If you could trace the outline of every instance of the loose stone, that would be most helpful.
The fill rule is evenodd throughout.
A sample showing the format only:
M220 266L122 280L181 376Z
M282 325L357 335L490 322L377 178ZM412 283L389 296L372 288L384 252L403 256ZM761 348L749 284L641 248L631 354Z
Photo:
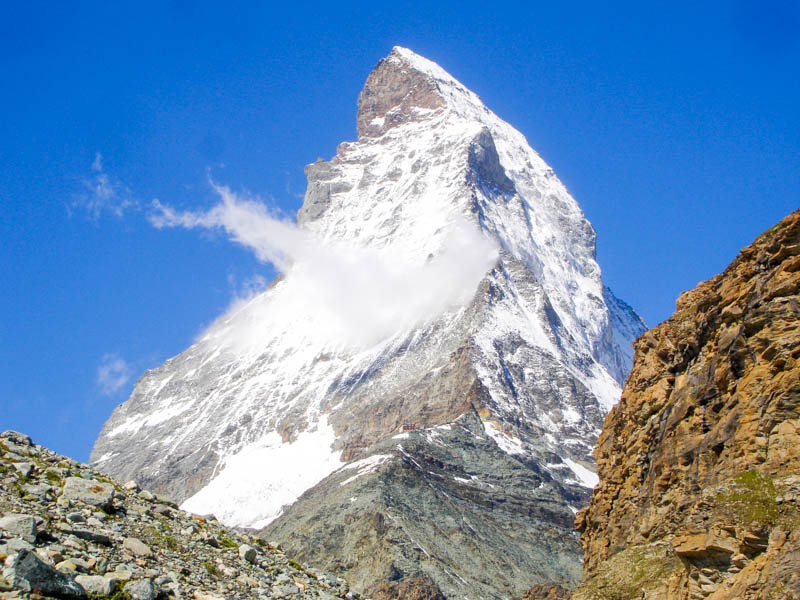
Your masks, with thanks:
M151 549L139 539L130 537L123 540L123 548L130 551L132 553L137 556L149 557L153 554Z
M19 537L31 544L35 543L37 535L36 524L35 520L32 516L24 514L11 514L4 517L0 518L0 530L3 530L16 537Z

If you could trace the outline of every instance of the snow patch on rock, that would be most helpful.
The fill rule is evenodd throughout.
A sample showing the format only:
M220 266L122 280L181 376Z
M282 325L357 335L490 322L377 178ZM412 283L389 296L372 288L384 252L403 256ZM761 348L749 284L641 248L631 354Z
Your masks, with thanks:
M335 433L324 415L314 428L300 433L294 443L284 443L279 435L273 432L235 454L226 458L222 469L207 485L181 505L181 509L198 514L212 514L223 523L232 526L262 528L280 515L284 506L291 504L304 492L341 466L341 452L333 451L331 446L335 440Z

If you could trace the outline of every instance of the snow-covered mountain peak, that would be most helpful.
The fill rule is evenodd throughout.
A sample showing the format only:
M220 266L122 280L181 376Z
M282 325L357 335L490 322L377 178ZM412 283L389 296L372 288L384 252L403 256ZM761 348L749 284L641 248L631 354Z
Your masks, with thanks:
M399 46L394 46L389 56L384 59L387 63L399 64L413 69L445 84L455 86L461 89L465 93L477 97L440 66L436 63L418 54L407 48Z
M358 99L358 140L341 144L334 157L307 165L308 188L298 218L303 240L284 276L263 293L224 318L190 349L142 377L129 400L115 410L94 447L93 462L109 472L168 492L196 512L213 512L238 525L265 524L344 461L369 456L369 448L397 433L404 424L435 428L469 412L483 419L486 434L504 451L552 481L557 493L575 503L586 494L591 449L606 411L616 402L630 363L630 344L644 328L635 313L605 290L595 256L595 233L576 202L523 135L486 108L481 100L437 65L398 46L370 74ZM227 351L231 338L247 351ZM297 468L269 468L274 461ZM357 344L337 343L351 337Z
M388 57L381 60L369 76L358 100L358 137L378 137L393 127L412 121L427 120L448 110L473 118L475 113L485 109L479 98L438 65L408 49L396 46Z
M461 216L467 218L487 234L503 252L526 265L547 292L562 336L571 336L605 364L613 379L622 384L626 371L609 348L609 314L605 304L601 272L595 258L595 232L574 199L521 133L486 108L479 98L439 66L405 48L397 47L372 70L358 98L358 142L341 144L331 161L318 161L305 169L310 183L297 222L322 238L346 240L374 248L393 247L420 261L436 254L446 233ZM610 408L619 390L604 394L603 406Z

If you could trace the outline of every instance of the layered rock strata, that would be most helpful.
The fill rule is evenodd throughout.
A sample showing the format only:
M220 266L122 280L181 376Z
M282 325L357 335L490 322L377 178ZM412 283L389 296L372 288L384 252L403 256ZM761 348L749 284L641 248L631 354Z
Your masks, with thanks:
M531 469L509 456L487 435L477 413L470 411L451 424L401 433L371 447L367 457L348 463L305 494L261 534L264 539L276 541L300 560L340 574L357 589L378 599L405 598L518 598L538 580L573 585L581 576L578 541L572 529L574 513L562 503L565 491L545 473ZM428 590L425 595L408 594L409 581Z
M588 507L579 513L577 523L585 553L586 578L572 599L627 598L701 599L800 598L800 212L795 212L747 246L724 272L679 297L675 315L637 340L634 364L619 403L608 415L595 452L600 480Z

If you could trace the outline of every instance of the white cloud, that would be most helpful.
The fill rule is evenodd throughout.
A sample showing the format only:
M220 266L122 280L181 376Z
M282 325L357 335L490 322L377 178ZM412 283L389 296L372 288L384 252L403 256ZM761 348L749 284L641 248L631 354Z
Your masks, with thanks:
M152 225L158 228L172 227L218 229L224 230L232 240L252 250L260 261L270 263L280 270L286 272L292 257L303 253L305 248L311 243L311 237L288 220L282 220L270 212L262 202L248 199L240 199L226 187L216 185L212 181L212 185L222 201L207 212L179 212L155 199L152 203L153 212L147 216Z
M497 260L497 248L478 228L460 217L448 220L447 231L435 255L422 263L408 255L407 249L389 247L378 250L319 239L288 221L275 216L263 203L255 199L239 197L228 188L212 183L221 201L206 212L179 212L155 199L148 219L156 228L177 227L222 230L235 242L248 248L263 262L269 262L285 275L293 300L289 312L304 311L309 328L318 336L326 334L331 338L362 347L374 344L394 334L435 318L447 310L464 305L472 298L481 280ZM222 318L230 341L236 344L249 339L264 339L264 334L275 322L277 312L286 315L287 307L277 307L269 302L251 302L245 319ZM234 315L245 302L235 302L226 315Z
M232 275L228 275L228 281L234 293L234 302L247 301L261 293L267 288L269 283L265 277L259 274L253 274L240 281Z
M102 157L101 153L96 152L94 160L91 167L92 171L97 172L103 172Z
M130 189L122 182L104 171L102 154L97 152L91 166L91 177L82 179L83 190L77 195L70 208L84 209L91 220L96 221L105 213L121 218L126 212L139 209L139 203L133 196Z
M112 395L121 389L131 378L133 371L129 364L122 358L116 354L111 353L103 356L97 369L96 378L96 383L99 388L101 393L105 395Z

